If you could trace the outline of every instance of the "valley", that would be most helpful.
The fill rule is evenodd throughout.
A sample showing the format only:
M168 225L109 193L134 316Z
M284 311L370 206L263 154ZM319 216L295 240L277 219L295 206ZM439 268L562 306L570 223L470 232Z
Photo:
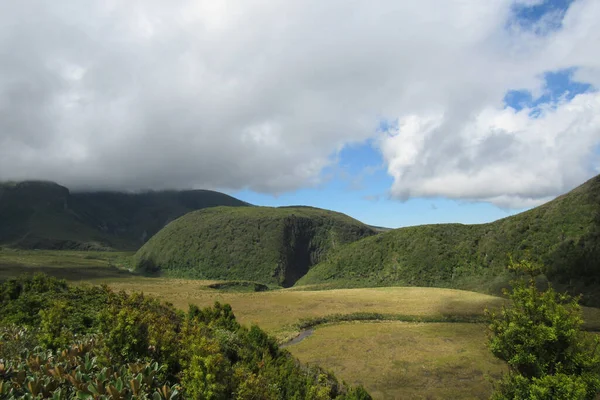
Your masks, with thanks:
M489 378L497 379L507 368L488 351L486 309L499 310L507 301L500 294L512 278L506 267L511 257L531 259L546 266L537 284L583 294L585 330L600 331L600 309L592 307L598 304L598 233L600 229L600 178L595 178L571 192L537 208L486 225L439 224L389 230L371 227L340 213L308 207L255 207L212 192L193 192L194 205L176 193L132 197L106 193L79 195L92 211L84 213L74 200L41 201L31 188L49 193L48 184L12 186L0 197L1 237L5 240L0 250L0 282L24 273L46 273L79 286L106 284L114 291L141 292L172 304L178 309L186 311L189 305L208 307L217 302L230 305L240 324L259 326L305 364L322 366L350 385L363 385L374 398L457 399L488 398L493 388ZM157 233L135 245L134 237L151 223ZM115 205L115 201L134 201L127 212ZM135 202L151 202L150 208L137 210ZM108 230L107 218L117 224ZM157 195L169 199L166 203L157 200ZM302 334L302 340L290 341Z
M283 344L299 334L303 326L312 321L324 322L311 328L313 332L302 340L285 348L303 362L322 366L350 384L362 384L375 399L413 398L418 399L487 399L493 389L488 377L498 378L505 370L505 365L491 355L486 345L487 327L484 321L484 309L499 309L506 301L499 297L456 289L416 287L388 287L321 290L317 287L278 288L261 292L255 292L212 289L217 280L200 280L142 276L129 273L125 268L131 263L132 253L94 253L70 251L18 251L0 250L0 269L5 275L17 272L17 264L21 271L43 272L64 278L77 285L106 284L116 291L139 291L172 303L181 310L186 310L190 303L204 308L216 302L230 304L239 322L248 326L255 324L264 329ZM600 330L600 309L584 307L585 327L590 330ZM392 320L334 322L341 316L365 318L387 318ZM5 269L10 264L15 266L14 270ZM66 265L60 271L57 265Z

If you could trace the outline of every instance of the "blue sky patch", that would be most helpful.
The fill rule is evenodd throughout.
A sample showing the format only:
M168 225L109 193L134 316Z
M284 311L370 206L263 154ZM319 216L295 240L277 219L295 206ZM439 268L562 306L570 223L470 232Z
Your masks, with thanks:
M531 6L516 3L513 7L513 22L526 29L531 29L540 34L544 34L550 31L561 29L563 16L574 0L547 0ZM543 21L543 24L539 24Z
M544 73L543 78L545 83L542 95L537 98L533 98L531 92L526 90L512 90L507 93L504 98L504 102L505 106L511 107L518 111L524 108L532 108L530 115L536 117L540 112L539 107L547 104L554 105L563 100L571 101L577 95L593 90L592 84L574 81L573 76L577 68L574 67L566 69Z
M253 204L268 206L306 205L333 210L347 214L368 224L393 228L423 224L459 222L464 223L484 223L515 214L524 210L506 210L485 202L468 202L442 198L412 198L406 201L400 201L390 198L389 191L393 184L393 178L388 175L385 163L374 139L346 146L336 156L336 163L323 172L323 182L319 187L302 189L277 196L258 193L246 190L231 194ZM544 83L541 95L534 97L529 90L512 90L507 92L504 98L504 105L518 110L531 109L530 115L535 118L544 107L554 107L561 101L569 101L579 94L595 90L590 84L572 80L577 67L545 72L541 77ZM398 120L380 119L376 132L382 133L398 129Z
M277 196L244 190L231 194L240 199L257 205L272 206L307 205L342 212L368 224L393 228L425 224L460 222L465 223L481 223L488 222L514 214L522 210L504 210L488 203L474 203L441 198L413 198L403 202L391 199L388 193L393 183L393 178L387 174L381 154L372 141L368 141L361 144L354 144L343 149L338 156L339 164L323 174L332 174L320 187L302 189Z

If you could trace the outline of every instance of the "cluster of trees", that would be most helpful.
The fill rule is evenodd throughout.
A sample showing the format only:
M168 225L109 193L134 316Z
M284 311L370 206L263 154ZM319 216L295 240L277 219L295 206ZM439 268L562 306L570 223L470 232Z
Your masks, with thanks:
M545 290L538 289L535 278L543 271L539 265L526 261L515 263L511 261L510 268L520 277L512 283L513 289L507 293L511 301L509 306L505 307L498 313L488 313L491 318L489 347L495 356L507 362L509 372L497 383L492 399L497 400L511 399L560 400L595 400L600 392L600 357L599 351L600 336L582 331L583 320L577 298L556 292L552 287Z
M155 299L139 293L130 294L113 292L107 287L73 287L60 280L41 275L36 275L6 281L0 285L0 398L105 399L233 399L371 399L363 387L350 387L340 382L330 373L319 368L302 365L285 350L280 349L274 339L256 326L246 328L238 323L229 305L219 304L203 309L193 306L185 313Z

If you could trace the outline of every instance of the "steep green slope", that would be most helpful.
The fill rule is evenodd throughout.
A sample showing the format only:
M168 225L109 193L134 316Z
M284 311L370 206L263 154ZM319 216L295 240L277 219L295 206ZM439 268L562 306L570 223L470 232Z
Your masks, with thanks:
M206 190L149 192L132 194L112 192L69 193L68 189L52 182L29 181L16 183L0 183L0 245L31 249L107 249L136 250L150 237L169 222L191 211L208 207L223 205L232 206L247 206L248 204L225 194Z
M333 253L325 260L313 268L296 285L315 284L328 284L332 286L382 286L393 285L442 286L492 289L491 285L503 283L502 276L510 254L516 258L527 257L544 263L547 267L546 274L551 281L589 292L584 286L600 282L600 178L596 177L565 195L532 210L488 224L474 225L448 224L421 226L397 229L353 243Z
M358 221L339 213L307 207L283 207L279 208L261 207L217 207L190 213L169 224L148 241L136 254L136 264L139 269L149 272L161 271L170 275L208 279L240 279L290 286L331 250L345 244L373 234L373 230Z
M19 182L21 183L0 184L0 244L16 247L27 248L66 248L103 249L109 245L104 239L102 233L78 218L69 207L70 195L68 189L51 182Z

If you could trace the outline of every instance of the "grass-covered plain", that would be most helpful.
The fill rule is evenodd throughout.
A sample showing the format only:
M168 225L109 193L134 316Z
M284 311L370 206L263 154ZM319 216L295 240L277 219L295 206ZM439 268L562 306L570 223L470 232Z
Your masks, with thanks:
M24 273L31 273L42 272L55 277L72 281L93 280L122 279L135 276L128 271L131 267L131 252L76 251L36 250L23 250L4 248L0 247L0 280L17 276Z
M325 366L348 382L361 382L374 398L385 399L488 399L493 387L486 376L498 378L505 368L504 364L492 356L486 346L486 328L480 324L448 323L418 323L386 322L370 323L360 322L319 327L312 336L289 348L301 361Z
M115 290L138 291L161 298L184 310L191 304L208 307L216 301L230 304L239 322L246 325L256 324L283 342L299 333L299 323L308 319L362 313L376 313L399 317L421 317L429 321L451 317L483 316L483 309L501 307L505 300L498 297L463 290L417 287L388 287L322 290L320 286L272 290L257 292L231 290L237 286L246 288L246 284L226 284L220 290L220 281L141 277L121 269L129 267L130 253L27 251L0 250L0 279L21 271L63 272L63 277L75 283L106 283ZM304 362L315 363L332 370L340 378L351 384L363 384L375 398L458 399L487 398L492 390L485 374L497 375L503 371L503 365L495 359L486 347L486 325L481 323L393 322L392 321L336 323L321 325L314 328L314 333L299 343L286 348ZM600 309L583 308L587 328L600 330Z
M312 335L287 349L304 362L317 364L331 370L340 378L351 384L363 384L376 399L468 399L489 398L492 388L486 375L498 376L505 368L486 348L486 325L481 323L384 322L352 322L317 326ZM283 341L298 333L298 322L310 318L365 312L410 316L433 317L483 315L483 309L501 307L505 299L474 292L442 288L396 287L323 290L294 290L288 289L251 293L236 293L211 289L207 286L216 282L162 278L142 278L133 280L113 280L109 285L116 290L139 290L174 303L176 307L185 308L190 303L205 307L216 301L231 304L237 319L243 324L256 324ZM600 329L600 309L584 308L587 328Z
M273 333L283 328L289 328L304 319L329 315L362 312L419 316L482 315L485 307L499 307L503 301L499 298L478 293L449 289L406 287L367 288L308 291L286 290L278 290L250 293L236 293L214 290L207 287L215 281L203 281L162 278L143 278L139 279L110 282L110 286L117 290L141 290L145 293L157 296L169 301L179 308L185 308L190 303L202 306L211 304L217 301L230 304L240 321L247 324L255 323Z

